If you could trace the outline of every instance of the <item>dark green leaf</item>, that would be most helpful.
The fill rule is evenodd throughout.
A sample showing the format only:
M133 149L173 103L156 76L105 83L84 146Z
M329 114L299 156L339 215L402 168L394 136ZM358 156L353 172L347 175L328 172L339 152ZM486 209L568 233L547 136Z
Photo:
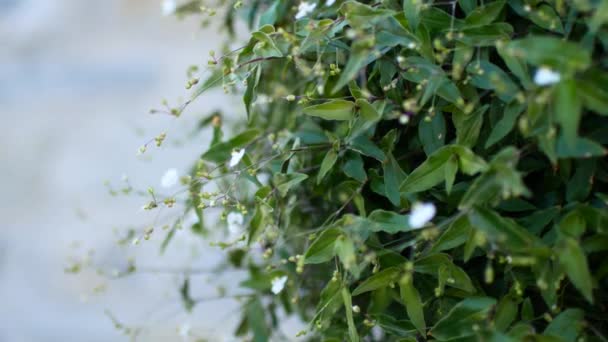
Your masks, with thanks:
M454 306L450 312L439 320L431 329L430 334L434 337L440 340L446 340L461 337L470 336L475 333L474 325L479 324L485 320L496 303L496 299L485 297L474 297L465 299Z
M416 288L414 287L411 275L406 275L399 282L401 298L406 308L408 316L413 324L421 335L425 337L426 331L426 326L423 309L423 305L419 294Z
M444 117L442 113L439 112L434 115L421 120L418 126L418 135L424 150L427 155L431 155L436 150L444 145L446 133L446 126Z
M568 237L564 237L557 247L557 251L556 252L560 263L564 269L570 280L574 285L584 296L589 302L593 302L593 296L592 291L593 285L591 275L585 254L577 240Z

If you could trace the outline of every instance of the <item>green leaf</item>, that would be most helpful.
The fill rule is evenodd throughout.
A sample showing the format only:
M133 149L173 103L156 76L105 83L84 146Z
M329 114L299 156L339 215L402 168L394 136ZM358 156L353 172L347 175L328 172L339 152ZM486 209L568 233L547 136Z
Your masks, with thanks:
M473 12L477 6L477 1L475 0L458 0L458 3L461 8L467 15Z
M562 158L583 158L598 157L606 155L606 149L601 145L590 139L581 137L577 138L574 142L567 142L564 136L560 135L558 139L556 149L557 157Z
M345 174L350 177L362 183L367 180L367 176L364 167L363 161L359 153L348 152L346 161L344 164L342 169Z
M359 336L354 322L352 304L352 299L351 295L349 291L346 287L343 287L341 291L344 304L345 308L348 328L349 334L350 342L359 342Z
M577 82L578 93L579 93L583 100L585 107L601 115L608 115L608 89L603 85L608 84L608 74L598 68L591 68L585 72Z
M489 107L488 104L480 107L470 114L457 110L453 113L452 118L455 128L456 126L457 143L464 146L471 147L475 145L480 134L482 123L483 125L483 115Z
M432 78L439 84L431 89L436 89L436 94L452 103L456 103L462 100L460 92L452 80L450 80L441 68L424 58L415 56L405 58L405 63L408 67L407 71L400 73L404 78L412 82L419 83L427 83Z
M461 35L459 34L456 39L461 42L470 46L482 47L487 46L494 46L498 40L508 40L513 33L513 27L506 23L494 23L489 25L472 27L461 30Z
M383 287L387 287L391 284L397 281L401 271L398 267L389 267L379 272L374 274L368 278L363 281L352 293L353 296L357 296L363 293L376 290Z
M356 265L356 255L354 243L352 239L345 235L339 237L335 242L335 251L341 262L344 270L349 271L356 277L359 277L359 269Z
M385 187L385 192L387 196L393 205L398 206L400 205L401 198L399 190L399 186L406 176L405 174L391 153L389 153L387 162L383 164L384 179Z
M186 277L180 288L180 295L182 303L184 307L187 312L191 312L197 302L192 299L190 292L190 277Z
M459 164L458 162L458 158L455 156L451 156L446 164L444 169L445 173L445 183L446 193L449 194L451 193L452 187L454 183Z
M486 61L479 61L470 64L467 68L467 71L471 78L471 84L482 89L493 90L503 102L507 103L512 101L518 93L520 89L506 73L501 68L496 65Z
M526 38L509 42L505 48L505 53L508 55L522 58L529 63L537 66L541 66L545 65L564 72L587 69L591 63L591 57L589 51L585 49L573 42L567 41L554 37L529 35Z
M555 88L554 100L555 118L560 127L566 143L570 146L575 146L578 135L578 128L582 113L582 107L581 98L578 93L576 81L569 79L567 80L562 80Z
M263 230L264 226L265 210L264 212L263 206L258 204L256 207L254 214L250 222L249 227L248 245L251 245L252 242L254 242Z
M341 89L351 81L352 81L360 70L375 60L375 57L370 57L370 53L369 42L364 40L360 41L356 41L351 47L351 52L348 61L341 72L338 80L330 93L335 93Z
M442 113L439 112L432 116L428 116L429 120L425 119L421 120L418 126L418 136L423 146L423 148L427 156L432 154L435 151L444 145L446 134L446 126L444 117Z
M467 147L458 145L451 145L452 153L458 157L460 171L468 175L473 175L483 171L487 170L488 166L486 162L480 157L474 154L472 150Z
M454 221L443 233L434 243L430 251L432 253L440 252L441 251L455 248L465 243L468 237L469 233L472 228L467 216L462 216Z
M375 232L383 231L392 234L399 232L407 231L412 229L409 225L408 221L409 219L409 215L400 215L394 212L378 209L369 214L367 218L370 224L368 228L372 231Z
M311 116L319 117L326 120L351 120L354 116L354 111L355 103L349 101L341 100L334 100L317 105L310 106L303 109L304 113Z
M474 51L473 47L468 46L460 42L456 42L452 63L453 64L452 71L452 80L460 80L462 76L462 73L470 61L473 56L473 51Z
M485 144L485 149L490 147L501 140L512 131L519 116L524 109L524 105L517 103L517 101L513 101L506 106L502 117L496 124L493 128Z
M420 21L420 13L422 8L423 2L418 0L403 0L403 10L408 23L409 27L412 32L416 30Z
M436 151L431 155L406 178L401 184L400 191L404 193L412 193L424 191L431 188L445 180L445 173L444 169L446 164L452 155L452 151L450 146L446 146Z
M395 14L395 12L391 10L377 7L373 7L354 1L346 1L340 6L339 12L345 16L345 18L351 26L360 29L366 28Z
M593 296L592 291L593 287L592 278L586 256L578 241L572 238L564 237L556 247L556 253L559 259L560 264L563 268L573 284L583 295L589 302L593 303Z
M528 18L537 25L545 29L559 33L564 33L564 29L560 18L554 9L550 6L542 2L537 8L530 11L528 17Z
M376 159L381 162L385 161L387 157L383 151L376 145L372 142L365 136L358 136L357 138L353 139L350 143L348 147L352 150L359 153Z
M332 259L335 255L335 245L336 239L343 233L337 228L331 228L324 230L310 246L306 252L304 256L304 264L314 264L323 263Z
M428 274L434 277L438 277L438 271L443 267L445 276L451 280L446 283L451 287L453 287L469 293L474 293L475 289L470 278L464 270L453 263L449 255L442 253L436 253L421 258L416 261L414 266L415 272Z
M214 145L206 152L201 156L201 159L213 162L218 163L226 162L231 156L231 152L235 149L243 148L255 140L260 136L262 132L257 129L249 129L238 135L226 142L219 143Z
M502 246L511 251L518 251L525 250L538 243L536 237L532 235L524 228L520 226L513 220L508 218L504 218L494 211L483 207L477 207L469 213L469 219L473 227L483 232L489 240Z
M557 337L562 341L569 342L573 342L577 341L577 338L583 330L585 325L584 318L585 315L583 310L570 308L565 310L553 319L545 329L543 333L545 335Z
M496 313L494 319L494 323L497 330L503 332L511 325L516 318L518 313L518 300L513 296L507 295L500 300L496 308Z
M574 174L568 182L566 186L566 200L569 202L582 202L588 197L591 191L594 180L594 176L596 172L596 159L583 159L576 161Z
M308 178L308 175L300 173L291 173L287 174L283 173L278 173L274 175L274 183L281 197L285 197L290 190L297 185Z
M488 4L481 6L477 7L470 13L469 13L465 19L465 25L468 27L480 26L489 24L493 22L498 16L500 14L505 3L504 1L495 1Z
M401 337L411 337L416 334L416 329L414 325L408 320L399 320L391 315L381 314L373 316L380 328L386 333L390 335ZM416 340L402 339L401 338L400 342L413 342Z
M527 65L521 56L516 56L512 54L507 53L506 47L504 43L500 42L496 47L497 51L509 69L521 82L525 89L532 89L534 86L530 77Z
M283 57L281 50L277 47L273 39L269 35L264 32L260 30L252 33L252 37L258 40L253 49L254 54L260 57L264 58Z
M338 158L338 154L334 149L330 149L326 155L325 156L321 164L320 170L317 176L317 184L319 184L322 180L333 167L335 164Z
M268 341L269 337L269 328L265 320L266 312L263 307L259 297L253 297L245 306L244 310L249 328L253 332L253 337L252 342L261 342Z
M251 71L249 76L247 79L247 87L245 92L243 98L248 119L250 118L251 114L251 104L255 99L257 91L257 87L261 75L262 69L261 65L257 65Z
M272 5L260 16L259 25L261 26L270 25L274 25L279 17L279 12L281 11L281 7L285 7L283 1L277 0L272 3Z
M414 287L411 275L405 275L399 282L401 298L405 306L409 318L418 331L422 336L426 336L426 324L423 309L423 305L419 294L415 287Z
M443 316L431 329L430 334L434 337L440 340L445 340L474 335L475 331L474 326L482 323L487 317L496 303L496 299L485 297L472 297L463 300L454 306L447 315Z
M522 304L521 312L521 316L522 320L528 321L532 321L535 317L533 305L529 297L527 297Z

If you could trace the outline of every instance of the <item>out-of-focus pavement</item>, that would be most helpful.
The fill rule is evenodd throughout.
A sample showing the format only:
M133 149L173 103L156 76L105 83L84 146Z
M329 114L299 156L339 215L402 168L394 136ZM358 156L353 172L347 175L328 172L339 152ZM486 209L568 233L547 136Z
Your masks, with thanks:
M215 108L221 108L236 115L242 115L240 102L219 92L209 93L178 120L168 116L149 115L148 110L165 98L174 104L179 96L185 96L186 69L191 64L205 64L210 49L217 48L222 37L215 29L200 29L200 18L182 21L162 16L160 0L0 0L0 190L0 342L57 341L118 341L126 339L103 313L107 308L122 322L144 328L138 341L178 341L177 326L188 322L193 335L206 337L213 341L222 341L238 317L238 305L228 301L203 303L190 316L182 309L177 291L181 280L180 276L142 274L110 282L90 271L77 276L66 275L63 270L70 255L84 255L91 247L104 266L123 267L127 256L136 256L138 264L151 267L176 266L210 267L221 256L201 241L181 232L165 257L158 257L158 242L163 236L155 233L154 240L125 250L116 246L113 228L123 228L129 224L151 224L153 216L139 211L146 198L109 196L102 182L108 178L117 188L124 173L136 187L158 186L163 172L171 166L183 171L207 143L203 135L188 141L183 139L197 118ZM163 130L168 134L166 146L160 149L151 147L144 157L136 157L137 148ZM200 295L216 293L213 286L205 287L199 280L193 292ZM94 288L105 288L102 294L94 294ZM79 249L72 246L72 241L80 241Z

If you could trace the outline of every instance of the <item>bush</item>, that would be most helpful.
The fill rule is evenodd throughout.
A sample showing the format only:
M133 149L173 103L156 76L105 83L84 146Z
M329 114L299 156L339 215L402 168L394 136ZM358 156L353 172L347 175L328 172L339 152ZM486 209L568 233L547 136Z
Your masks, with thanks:
M233 138L223 139L221 114L215 113L200 122L214 131L212 142L184 181L189 190L184 198L154 198L148 207L157 210L176 201L197 214L194 233L204 233L203 210L219 210L233 231L244 230L216 245L227 250L227 263L248 271L248 279L239 285L248 290L237 335L250 335L254 341L268 341L277 327L279 311L298 315L311 326L300 334L312 340L339 341L478 341L545 341L606 340L608 253L608 164L605 158L608 135L608 2L588 0L560 1L480 1L470 0L427 2L412 0L302 2L275 0L230 4L224 21L229 29L242 14L254 31L246 45L210 59L212 74L206 82L189 81L193 99L169 111L177 116L208 88L221 85L228 91L241 92L247 118ZM213 12L194 0L176 9L178 15ZM180 222L179 218L162 247L168 244ZM187 281L181 295L190 306ZM217 191L205 190L215 184Z

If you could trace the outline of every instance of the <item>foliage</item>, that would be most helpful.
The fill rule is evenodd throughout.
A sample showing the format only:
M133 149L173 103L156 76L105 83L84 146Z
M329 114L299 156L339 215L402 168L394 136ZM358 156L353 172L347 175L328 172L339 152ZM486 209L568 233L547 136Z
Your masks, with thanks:
M221 243L233 268L248 269L249 279L239 285L252 294L243 302L242 321L235 334L251 336L254 341L267 341L276 329L279 306L289 315L298 314L310 327L301 333L311 340L340 341L476 341L544 341L607 340L608 162L605 158L608 141L608 8L607 0L489 1L461 0L429 2L419 0L347 1L321 1L312 9L294 1L258 0L230 5L224 20L229 28L243 16L253 32L245 46L211 59L209 80L193 87L192 99L168 112L179 116L190 102L215 85L243 95L243 127L230 139L223 138L221 114L214 113L200 124L214 131L210 147L202 153L185 182L190 191L181 200L198 215L192 231L205 231L202 219L208 209L244 215L245 230L235 240ZM422 224L414 224L415 205L423 202L436 208ZM195 0L177 9L178 14L200 13L201 2ZM274 295L273 279L288 276L286 288ZM203 191L212 183L221 190L215 194Z

